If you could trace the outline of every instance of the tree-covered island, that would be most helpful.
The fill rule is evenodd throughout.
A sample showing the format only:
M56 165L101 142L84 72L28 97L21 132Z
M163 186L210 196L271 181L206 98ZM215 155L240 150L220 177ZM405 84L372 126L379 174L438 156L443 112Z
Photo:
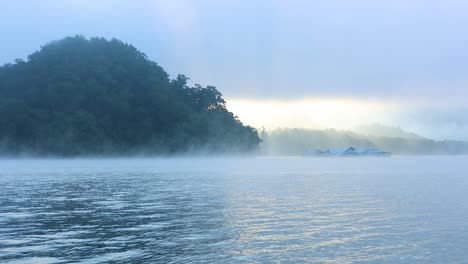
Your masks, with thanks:
M240 152L256 150L260 141L257 131L253 127L245 126L228 110L220 92L213 86L203 87L199 85L190 88L187 84L188 77L181 75L171 81L168 74L156 63L148 59L146 55L132 46L116 39L93 38L87 39L81 36L75 36L48 43L39 50L28 56L27 60L17 60L12 64L6 64L0 68L0 153L7 154L64 155L68 156L83 155L132 154L136 153L153 154L168 154L190 152Z

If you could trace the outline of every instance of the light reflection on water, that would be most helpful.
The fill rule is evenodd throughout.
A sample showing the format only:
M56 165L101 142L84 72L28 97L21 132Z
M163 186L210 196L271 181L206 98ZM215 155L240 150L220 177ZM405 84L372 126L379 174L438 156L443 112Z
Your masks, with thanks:
M228 263L311 262L328 263L381 262L430 263L464 262L468 257L468 207L465 203L468 197L467 157L397 157L386 159L294 159L286 158L264 159L209 159L49 160L0 160L0 262L13 263L92 263L114 262L180 263L189 262Z

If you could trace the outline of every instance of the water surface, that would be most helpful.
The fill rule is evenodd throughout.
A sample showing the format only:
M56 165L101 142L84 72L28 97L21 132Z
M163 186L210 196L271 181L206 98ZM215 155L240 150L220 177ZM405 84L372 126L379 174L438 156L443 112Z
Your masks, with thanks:
M468 157L393 157L385 158L223 158L64 160L0 160L0 262L5 263L268 263L275 262L292 263L468 263Z

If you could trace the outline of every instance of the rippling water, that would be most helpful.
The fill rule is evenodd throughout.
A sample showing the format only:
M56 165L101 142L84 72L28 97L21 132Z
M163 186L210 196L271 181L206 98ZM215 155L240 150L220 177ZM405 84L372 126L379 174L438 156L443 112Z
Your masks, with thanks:
M316 263L468 263L468 157L393 157L389 158L302 158L188 159L48 160L0 160L0 262L13 263L203 263Z

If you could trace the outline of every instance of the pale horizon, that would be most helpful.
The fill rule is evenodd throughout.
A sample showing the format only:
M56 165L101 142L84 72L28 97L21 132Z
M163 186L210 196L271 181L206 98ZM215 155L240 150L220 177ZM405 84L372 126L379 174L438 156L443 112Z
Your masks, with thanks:
M437 120L434 116L434 122L425 122L429 117L424 114L432 108L441 109L443 105L432 105L422 102L410 104L409 102L400 102L396 100L381 100L369 98L364 99L350 98L318 98L310 97L308 98L280 100L276 99L242 98L227 98L227 108L231 111L245 124L260 129L271 130L287 128L315 129L319 130L332 129L353 131L362 126L378 124L402 129L407 132L411 132L427 138L438 140L468 140L467 131L458 127L448 125L448 121L445 125L438 126L443 119ZM457 112L450 115L456 116Z

